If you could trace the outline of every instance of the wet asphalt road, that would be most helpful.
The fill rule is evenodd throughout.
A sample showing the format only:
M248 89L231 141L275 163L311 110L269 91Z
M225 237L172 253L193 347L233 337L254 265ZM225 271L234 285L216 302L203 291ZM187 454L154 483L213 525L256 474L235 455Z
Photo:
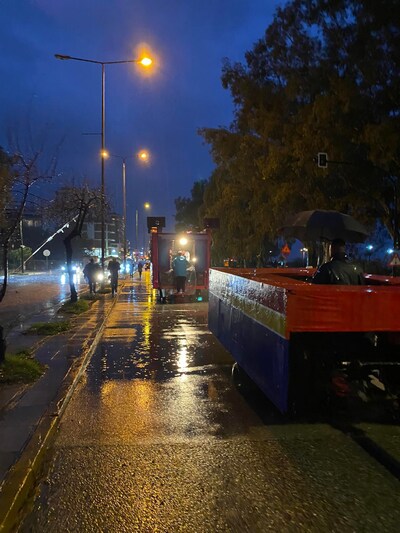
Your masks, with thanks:
M60 302L69 297L70 291L69 286L61 272L61 271L45 273L20 275L10 275L5 296L0 305L0 323L4 328L6 334L13 328L18 328L22 330L28 319L36 315L41 314L43 320L47 317L53 317L57 309ZM78 291L85 290L87 286L82 276L78 276L76 287Z
M289 423L277 414L260 394L254 391L245 395L231 381L231 358L207 330L207 303L164 305L157 304L146 273L142 281L135 280L122 291L99 346L63 417L50 462L48 475L42 484L32 512L20 530L40 532L169 532L186 531L190 532L337 531L374 531L397 532L400 521L400 483L343 434L324 423Z

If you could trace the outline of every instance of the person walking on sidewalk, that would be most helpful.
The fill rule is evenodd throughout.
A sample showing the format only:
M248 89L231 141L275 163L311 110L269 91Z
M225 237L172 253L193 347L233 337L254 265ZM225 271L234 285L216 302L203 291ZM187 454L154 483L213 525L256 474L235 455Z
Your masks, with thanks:
M94 258L91 258L89 262L85 266L83 270L83 274L88 284L89 288L90 294L92 294L96 293L96 278L99 271L99 265L94 262Z
M120 268L120 264L115 257L108 263L108 269L110 273L111 282L111 286L112 296L113 296L117 293L118 285L118 275Z
M138 263L137 268L139 276L139 279L141 279L142 275L143 268L144 266L144 262L142 258L141 257Z
M187 275L187 269L190 265L185 256L183 251L179 251L177 255L172 262L172 266L175 278L177 294L179 293L184 294L185 290L186 281Z

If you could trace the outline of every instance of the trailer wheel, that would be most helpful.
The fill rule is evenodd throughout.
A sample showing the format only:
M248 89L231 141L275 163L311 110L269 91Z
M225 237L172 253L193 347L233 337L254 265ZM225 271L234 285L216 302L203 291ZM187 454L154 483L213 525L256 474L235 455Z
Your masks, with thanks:
M248 388L252 382L248 375L247 374L241 366L236 362L235 362L232 367L232 379L235 385L240 388Z

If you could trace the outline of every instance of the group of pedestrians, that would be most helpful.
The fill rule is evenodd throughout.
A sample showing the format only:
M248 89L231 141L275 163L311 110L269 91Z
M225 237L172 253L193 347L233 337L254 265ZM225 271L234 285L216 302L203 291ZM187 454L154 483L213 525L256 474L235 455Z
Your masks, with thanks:
M95 262L93 257L91 258L84 268L83 271L84 276L88 284L90 294L96 294L96 289L97 284L101 279L102 269L100 264ZM116 294L118 287L118 277L120 269L120 264L116 258L112 258L108 265L108 269L109 273L112 296Z
M100 264L94 261L94 258L91 258L84 268L83 271L84 276L88 284L90 294L95 294L97 283L101 280L102 269ZM107 267L109 274L110 283L112 295L113 296L117 293L119 272L121 268L119 261L114 257L109 262ZM142 277L142 273L145 267L145 263L142 258L138 260L137 268L140 280Z

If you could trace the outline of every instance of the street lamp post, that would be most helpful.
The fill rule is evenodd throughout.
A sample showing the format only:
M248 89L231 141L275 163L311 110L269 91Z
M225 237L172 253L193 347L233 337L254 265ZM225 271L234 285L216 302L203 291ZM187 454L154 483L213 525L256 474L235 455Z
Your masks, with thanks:
M126 219L127 221L126 214L126 162L124 157L122 165L122 173L123 195L123 254L124 274L126 271L126 263L127 249L126 226Z
M147 57L141 59L110 61L99 61L90 59L74 57L67 55L55 54L55 58L61 60L71 60L101 65L101 70L102 74L101 79L102 90L101 99L101 263L103 271L105 267L105 160L106 156L105 143L105 66L112 64L120 64L133 63L140 64L145 67L149 67L152 63L151 59Z
M135 214L136 235L136 245L138 250L140 250L139 239L139 211L137 208ZM151 206L149 202L145 202L142 207L146 210L150 210ZM143 249L145 245L145 232L146 228L144 222L143 233ZM142 236L141 239L142 241Z
M126 161L127 157L119 155L111 154L107 154L114 157L122 159L122 181L123 203L123 255L124 271L126 271L127 245L126 229L127 221L127 212L126 189ZM147 163L149 160L149 154L147 150L143 150L130 157L135 157L140 160L138 161ZM137 236L138 228L137 230L138 220L138 210L136 210L136 243L137 241ZM146 203L144 208L148 208L151 204Z

